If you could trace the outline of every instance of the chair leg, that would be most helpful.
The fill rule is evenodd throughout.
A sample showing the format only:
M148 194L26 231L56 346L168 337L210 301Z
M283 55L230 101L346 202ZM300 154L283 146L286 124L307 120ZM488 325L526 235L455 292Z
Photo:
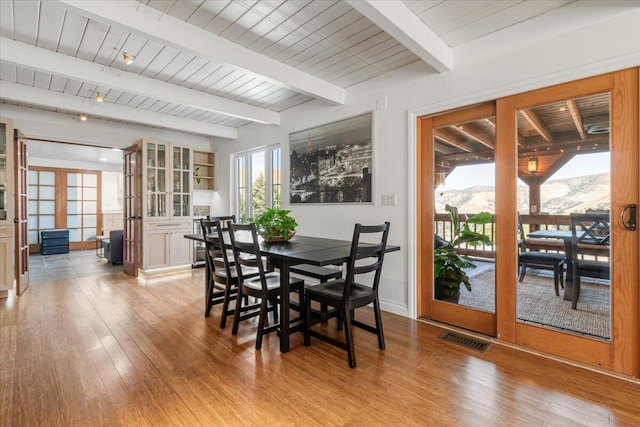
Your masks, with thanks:
M520 263L520 269L519 282L522 282L525 276L526 272L527 264L525 263Z
M304 319L305 317L304 332L304 346L310 346L310 338L311 316L311 300L309 296L310 295L306 295L305 300L305 314Z
M572 309L576 309L580 293L580 276L578 275L577 274L573 281L572 296Z
M346 348L348 355L348 361L351 368L356 368L356 362L354 350L352 333L351 316L351 310L346 308L343 310L344 316L344 328L345 334Z
M554 267L554 287L556 296L559 296L559 287L560 273L559 268L561 268L557 265L555 266Z
M262 298L260 305L260 311L257 332L255 348L257 350L261 350L262 340L264 334L264 330L265 322L267 322L268 308L268 302L267 298Z
M206 287L205 294L206 298L205 317L210 317L210 314L212 306L212 300L213 286L210 282L206 284Z
M223 329L226 327L226 322L227 314L229 310L229 304L231 296L231 285L227 284L225 287L224 300L223 298L222 312L220 324L220 328Z
M385 348L385 344L383 332L381 315L378 297L376 296L373 306L374 310L375 320L377 332L378 339L379 349L384 350Z
M238 290L238 292L236 301L236 305L234 315L232 330L232 335L237 335L240 317L242 306L242 300L247 301L246 297L243 298L241 287L239 285Z

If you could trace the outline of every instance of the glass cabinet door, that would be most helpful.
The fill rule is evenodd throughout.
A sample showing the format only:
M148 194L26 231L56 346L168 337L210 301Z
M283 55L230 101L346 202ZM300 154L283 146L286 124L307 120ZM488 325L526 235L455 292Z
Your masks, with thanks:
M147 194L147 217L163 218L167 216L166 206L167 200L166 177L166 166L167 152L165 144L153 143L147 143L146 148L147 165L146 170Z
M190 169L190 149L179 147L173 147L172 153L173 157L172 183L173 191L173 217L183 217L190 216L190 208L191 204L190 197L191 176Z

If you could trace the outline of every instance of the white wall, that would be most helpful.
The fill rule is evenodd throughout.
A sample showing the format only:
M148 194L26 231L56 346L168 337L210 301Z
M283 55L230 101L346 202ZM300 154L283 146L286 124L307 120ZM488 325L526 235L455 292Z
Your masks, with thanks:
M237 142L219 141L213 144L218 154L218 191L221 201L230 202L230 154L279 142L282 146L283 190L285 208L291 209L299 225L299 234L350 239L354 223L377 223L387 220L392 221L389 243L401 245L403 251L386 256L380 293L383 309L404 315L415 316L415 239L414 200L415 116L442 111L554 84L625 68L640 65L640 10L635 10L586 28L580 28L568 34L554 28L541 28L528 39L510 28L502 42L493 35L490 44L481 39L454 50L454 61L456 52L475 52L475 62L460 62L461 67L442 74L428 74L420 64L413 64L399 71L347 89L345 106L329 106L316 100L281 114L281 127L252 125L241 128ZM363 113L374 110L374 205L287 205L289 158L288 133ZM397 206L380 206L381 194L396 194ZM514 37L520 37L516 50L509 50L512 44L506 42ZM216 213L229 212L232 205L216 206ZM554 37L546 38L540 34L546 30ZM554 25L561 28L564 22L558 19Z

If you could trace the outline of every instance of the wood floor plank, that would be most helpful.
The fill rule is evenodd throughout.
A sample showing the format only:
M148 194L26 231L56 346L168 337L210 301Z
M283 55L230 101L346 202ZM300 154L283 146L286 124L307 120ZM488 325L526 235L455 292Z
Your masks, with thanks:
M295 425L314 426L337 425L473 426L640 425L640 381L622 379L495 344L483 354L439 340L443 328L383 312L386 350L379 350L375 336L359 329L353 331L358 368L349 369L344 351L313 338L311 347L304 347L301 334L291 336L291 351L281 355L276 334L266 336L261 351L255 351L256 319L242 323L238 335L231 335L231 328L219 329L220 306L215 306L209 318L204 317L202 300L204 273L202 269L157 278L133 279L117 273L32 284L26 293L14 301L0 303L0 426L120 426ZM370 308L357 311L357 318L370 323L373 319ZM339 337L334 319L320 328Z

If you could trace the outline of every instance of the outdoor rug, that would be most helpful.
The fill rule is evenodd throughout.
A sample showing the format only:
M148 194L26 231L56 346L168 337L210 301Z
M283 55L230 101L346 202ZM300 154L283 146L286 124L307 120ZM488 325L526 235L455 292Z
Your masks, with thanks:
M522 321L539 325L556 328L599 338L610 339L610 286L606 284L595 283L582 280L581 285L581 292L576 311L571 308L571 301L565 301L562 296L564 291L560 289L560 296L555 295L552 277L527 273L523 282L518 283L517 292L518 297L517 312L517 318ZM470 279L473 292L469 292L462 286L459 304L486 311L495 312L495 293L494 289L495 272L492 268L473 275Z

